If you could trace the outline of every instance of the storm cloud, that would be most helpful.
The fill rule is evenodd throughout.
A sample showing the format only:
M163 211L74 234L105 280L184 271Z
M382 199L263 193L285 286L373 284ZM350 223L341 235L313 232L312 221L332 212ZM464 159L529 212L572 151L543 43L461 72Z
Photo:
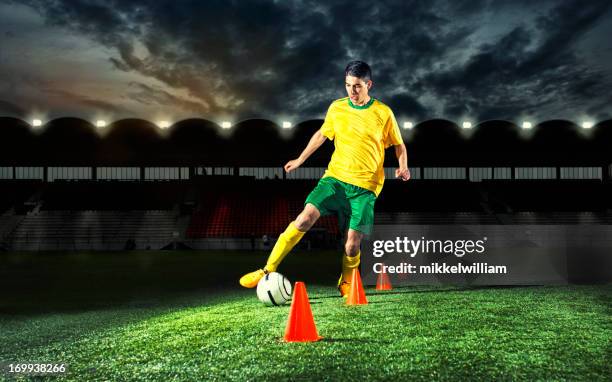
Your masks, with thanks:
M602 46L612 29L610 1L471 1L461 2L439 1L335 2L297 1L90 1L78 0L54 1L30 0L23 2L2 2L0 18L14 20L1 30L0 39L7 48L0 58L2 74L14 79L30 77L46 83L47 94L51 85L56 95L74 95L45 105L45 93L34 86L9 85L0 86L0 98L13 105L2 109L16 114L31 107L32 102L54 114L67 110L85 117L104 108L116 116L138 116L146 118L160 111L178 119L194 115L212 119L230 116L235 120L256 117L274 119L281 115L300 120L322 117L330 101L344 96L343 69L347 62L358 58L372 65L374 84L371 94L391 106L398 117L419 121L432 118L515 119L525 115L540 121L555 118L576 119L586 115L602 119L611 117L612 53L609 46ZM27 59L37 59L38 35L45 33L45 38L63 41L58 51L40 53L40 60L49 66L20 65L20 47L32 45ZM21 29L36 24L39 17L41 25L28 33ZM73 76L62 76L62 70L71 71Z

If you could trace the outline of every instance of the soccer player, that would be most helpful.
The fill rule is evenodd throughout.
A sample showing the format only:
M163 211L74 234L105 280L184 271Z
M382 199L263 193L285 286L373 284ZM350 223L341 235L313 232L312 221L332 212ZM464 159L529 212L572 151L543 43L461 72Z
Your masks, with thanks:
M299 157L286 163L283 170L290 172L298 168L328 139L334 141L335 149L327 169L315 188L306 199L303 210L279 237L264 267L243 276L240 280L241 285L248 288L254 288L265 274L275 271L283 259L320 217L336 212L342 232L346 232L345 252L342 259L342 272L337 284L341 296L347 296L352 278L352 270L360 265L360 244L363 236L371 233L374 220L374 204L383 187L384 177L384 156L386 147L394 146L399 168L395 170L395 177L407 181L410 177L407 161L407 151L394 115L388 106L368 94L373 83L370 67L363 61L352 61L345 68L345 84L348 95L331 103L321 129L315 133Z

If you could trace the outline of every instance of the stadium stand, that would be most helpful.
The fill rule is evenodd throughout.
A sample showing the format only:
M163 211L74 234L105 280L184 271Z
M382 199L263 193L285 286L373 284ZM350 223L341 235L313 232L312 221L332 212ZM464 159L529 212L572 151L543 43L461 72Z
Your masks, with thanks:
M41 190L43 186L43 183L38 181L2 181L0 189L0 216L12 210L16 213L22 212L24 203L37 192Z
M172 241L177 228L177 220L176 213L170 210L120 211L73 211L41 211L37 213L26 215L12 234L8 243L13 250L27 251L50 250L86 250L91 249L102 250L149 249L158 249Z
M175 204L183 199L188 185L184 183L174 181L170 182L156 182L82 181L75 182L67 181L57 181L48 184L42 196L42 210L142 210L172 210Z
M66 249L159 249L179 241L195 248L250 248L254 237L268 236L272 241L301 210L306 196L316 184L317 179L293 179L256 177L240 172L242 168L277 168L298 153L322 121L316 120L300 123L287 131L271 121L249 120L240 122L228 130L220 129L215 123L201 119L183 120L163 131L149 121L133 119L117 121L99 130L89 122L73 118L62 118L48 122L34 133L24 121L12 118L0 118L3 134L0 144L0 247L11 250ZM410 166L418 169L419 175L406 184L389 178L376 205L376 224L612 224L611 184L612 121L602 121L587 132L569 121L545 121L526 132L508 121L486 121L468 132L447 120L429 120L402 132L408 147ZM312 236L321 235L333 242L340 237L336 217L321 218L313 229ZM306 165L313 168L325 168L334 145L327 141ZM148 171L156 166L175 166L174 177L147 178ZM132 180L117 181L98 177L100 168L117 170ZM545 175L526 180L522 173L538 166L546 171ZM57 178L58 169L70 168L82 178ZM385 166L393 169L396 163L392 150L387 150ZM590 174L578 180L573 174ZM480 172L472 179L472 168Z
M302 210L306 191L317 183L310 181L257 181L246 179L236 187L230 184L226 185L226 190L222 192L217 191L222 184L217 184L217 190L203 190L199 197L199 207L193 214L187 233L188 238L226 237L275 236L284 230L289 222L295 218ZM332 235L338 235L337 220L333 215L319 220L313 228L324 229Z
M44 185L40 182L27 183L3 182L2 195L4 216L0 219L4 241L16 249L28 250L61 248L125 249L132 240L135 248L161 248L174 240L183 240L197 247L212 239L242 239L242 246L248 247L250 238L263 236L276 237L301 210L306 196L316 184L316 180L256 180L252 177L226 176L208 176L203 179L165 182L71 181L50 182ZM611 185L600 181L525 180L473 182L465 180L417 180L405 183L389 179L376 205L376 224L612 224L611 205L608 196L612 193ZM314 228L332 238L338 237L339 232L335 215L319 219Z

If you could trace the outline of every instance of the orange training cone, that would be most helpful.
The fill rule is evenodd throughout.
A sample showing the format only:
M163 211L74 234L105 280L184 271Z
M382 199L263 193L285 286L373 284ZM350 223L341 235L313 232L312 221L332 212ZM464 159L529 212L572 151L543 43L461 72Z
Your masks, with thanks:
M364 305L368 303L366 297L363 287L359 271L357 268L353 268L351 287L349 293L346 303L346 305Z
M294 288L292 303L284 337L285 342L311 342L320 340L322 338L318 334L314 320L304 282L296 282Z
M384 263L382 269L382 272L378 274L377 282L376 286L376 290L382 291L385 290L392 290L392 286L388 275L385 270Z

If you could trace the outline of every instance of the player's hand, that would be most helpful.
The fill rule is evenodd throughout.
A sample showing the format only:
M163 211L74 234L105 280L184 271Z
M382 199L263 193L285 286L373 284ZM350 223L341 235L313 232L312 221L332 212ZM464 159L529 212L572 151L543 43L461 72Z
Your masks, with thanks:
M400 178L402 181L406 181L410 179L410 172L408 168L399 168L395 170L395 176L396 178Z
M301 166L302 162L298 159L293 159L295 160L291 160L285 164L284 169L287 173L288 173L296 169Z

